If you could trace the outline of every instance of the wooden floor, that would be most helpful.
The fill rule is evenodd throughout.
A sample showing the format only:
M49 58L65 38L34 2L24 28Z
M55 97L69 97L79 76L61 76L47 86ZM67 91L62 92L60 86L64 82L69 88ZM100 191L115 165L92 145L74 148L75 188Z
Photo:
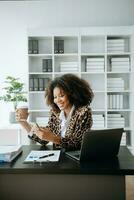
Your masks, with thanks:
M134 176L126 176L126 200L134 200Z

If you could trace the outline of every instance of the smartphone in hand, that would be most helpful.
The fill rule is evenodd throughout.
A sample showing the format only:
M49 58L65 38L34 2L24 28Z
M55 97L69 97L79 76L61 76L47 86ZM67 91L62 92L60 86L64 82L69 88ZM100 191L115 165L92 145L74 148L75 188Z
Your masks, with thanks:
M39 129L40 128L37 122L36 125Z

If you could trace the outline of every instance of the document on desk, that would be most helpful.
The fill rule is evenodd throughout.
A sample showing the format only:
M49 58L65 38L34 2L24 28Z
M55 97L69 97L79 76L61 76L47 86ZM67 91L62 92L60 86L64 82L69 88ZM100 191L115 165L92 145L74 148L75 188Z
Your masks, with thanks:
M60 150L40 150L42 151L38 150L32 150L28 155L24 161L24 163L31 162L58 162L59 160L60 154Z
M7 145L5 146L0 146L0 163L3 162L10 162L18 156L22 151L22 146L20 145L13 146L15 145L11 146L13 145Z

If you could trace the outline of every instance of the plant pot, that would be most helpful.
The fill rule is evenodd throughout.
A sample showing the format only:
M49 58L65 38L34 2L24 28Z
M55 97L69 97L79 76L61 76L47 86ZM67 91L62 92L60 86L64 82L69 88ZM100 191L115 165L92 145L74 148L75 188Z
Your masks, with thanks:
M16 120L15 111L11 111L9 114L9 122L12 123L18 123Z

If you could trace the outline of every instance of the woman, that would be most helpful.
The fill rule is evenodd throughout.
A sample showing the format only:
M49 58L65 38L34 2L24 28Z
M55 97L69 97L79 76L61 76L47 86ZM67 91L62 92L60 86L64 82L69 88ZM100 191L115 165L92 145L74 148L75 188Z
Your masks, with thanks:
M89 84L84 80L72 74L66 74L56 78L50 82L46 90L45 95L46 101L48 105L52 107L49 119L48 124L45 128L41 127L34 126L32 127L26 120L28 116L28 113L24 113L18 109L16 112L16 117L22 126L27 130L28 134L31 139L40 143L45 144L50 141L59 146L68 150L73 150L80 149L83 134L89 129L91 128L92 124L92 115L91 110L89 106L92 101L93 97L93 93L91 88Z

